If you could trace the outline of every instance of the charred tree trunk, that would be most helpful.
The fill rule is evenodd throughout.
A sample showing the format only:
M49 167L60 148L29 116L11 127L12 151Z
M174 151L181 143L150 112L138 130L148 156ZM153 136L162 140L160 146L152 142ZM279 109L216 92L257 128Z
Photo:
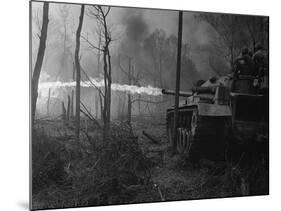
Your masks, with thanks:
M100 35L99 46L102 46L102 49L98 48L100 54L100 52L102 52L103 60L103 70L104 84L104 88L103 93L99 92L100 99L101 97L100 103L102 115L101 116L103 120L103 137L104 141L107 141L110 134L111 107L111 85L112 81L111 76L111 59L109 46L112 40L110 31L108 30L107 21L107 16L109 13L111 8L109 7L103 7L98 5L96 6L93 5L93 10L94 11L90 12L95 19L96 19L100 27ZM98 53L98 62L99 60L100 55ZM99 67L99 62L98 65Z
M109 135L110 133L110 129L111 113L111 86L112 82L111 71L111 56L109 50L109 45L107 48L107 55L109 67L108 65L108 113L107 118L109 119L107 119L109 127Z
M128 101L127 110L128 108L127 113L127 123L131 128L131 121L132 105L131 95L132 94L128 93ZM129 56L128 65L128 85L131 85L132 83L132 70L131 63L131 59Z
M105 80L105 88L104 107L104 141L110 134L110 123L111 115L110 117L111 111L111 60L108 45L107 45L104 50L104 74L106 75Z
M97 62L97 66L98 78L100 75L100 68L101 64L100 66L101 52L101 32L99 29L99 35L98 33L99 38L98 45ZM95 98L95 111L97 120L99 117L99 102L100 104L100 108L102 105L101 106L102 102L102 101L99 100L99 95L98 91L96 91ZM101 117L102 119L102 114ZM101 111L102 113L102 110Z
M43 16L41 33L40 38L39 47L36 61L33 73L32 80L32 105L31 103L32 109L32 125L34 122L36 108L36 104L38 95L38 86L40 75L44 57L46 45L47 35L49 18L48 20L49 7L49 3L48 2L44 2L43 9Z
M100 76L100 64L101 52L100 47L101 49L101 31L99 31L99 35L98 50L97 59L97 63L98 77Z
M64 102L62 102L62 115L61 116L63 121L67 120L66 119L66 110L64 104Z
M99 95L97 96L99 96L100 106L100 117L103 122L103 100L102 95L99 91Z
M70 111L70 118L73 119L74 117L74 90L71 90L71 96Z
M121 120L123 121L124 120L125 112L125 97L126 97L125 93L122 93L121 98Z
M81 10L79 18L79 24L76 33L76 41L75 54L75 58L76 76L76 110L75 123L76 129L75 133L77 140L79 140L80 128L80 63L79 59L80 41L80 37L82 28L84 13L84 6L82 3L81 8Z
M97 120L99 117L99 96L98 91L96 91L95 96L95 116Z
M104 30L103 35L104 33L105 44L103 50L104 71L104 85L105 83L104 90L104 103L103 107L104 111L103 110L104 132L104 140L107 140L111 133L110 129L111 113L111 85L112 81L111 76L111 56L109 51L109 47L111 40L110 34L108 31L106 18L110 10L110 6L105 14L104 12L100 6L99 5L99 9L101 13L102 17L102 22Z
M67 112L66 119L68 122L70 118L70 109L71 99L69 95L68 96Z
M107 70L106 51L106 49L105 48L103 53L104 69L104 100L103 117L104 126L103 130L104 140L107 138L108 126L109 126L107 120L107 115L108 99L108 82L107 77L108 79Z
M49 110L50 102L51 88L49 88L48 93L47 107L47 116L49 116Z
M176 87L175 92L176 90L175 97L175 103L174 122L174 134L173 151L176 152L177 146L177 136L178 118L178 113L179 95L180 81L181 63L181 55L182 37L182 25L183 15L182 11L179 11L178 24L178 37L177 56L177 63L176 82Z
M128 94L128 99L127 97L128 101L128 105L127 116L127 123L130 127L131 125L131 120L132 106L131 94Z
M141 100L140 102L141 98L141 94L139 94L138 97L138 112L140 116L141 114Z
M71 96L70 111L70 118L73 119L74 119L74 89L72 89L71 92ZM75 62L72 63L73 68L72 71L73 71L72 73L72 77L73 81L76 81L76 75Z

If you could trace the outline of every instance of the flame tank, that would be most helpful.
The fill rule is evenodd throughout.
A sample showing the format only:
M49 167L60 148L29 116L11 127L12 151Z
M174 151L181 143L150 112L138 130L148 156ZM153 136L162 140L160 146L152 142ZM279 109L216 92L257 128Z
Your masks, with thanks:
M174 133L174 107L167 108L167 134L170 144L176 147L178 153L185 154L189 159L196 160L201 158L205 158L213 160L223 160L225 157L225 153L230 140L236 139L242 141L256 140L258 136L266 137L268 133L264 127L267 125L267 119L264 114L266 102L265 97L258 88L253 86L255 78L251 77L233 79L231 75L218 78L213 78L205 82L199 86L193 88L191 92L180 92L179 96L184 99L179 104L179 117L177 126L176 137ZM164 95L175 95L175 92L171 90L161 90Z

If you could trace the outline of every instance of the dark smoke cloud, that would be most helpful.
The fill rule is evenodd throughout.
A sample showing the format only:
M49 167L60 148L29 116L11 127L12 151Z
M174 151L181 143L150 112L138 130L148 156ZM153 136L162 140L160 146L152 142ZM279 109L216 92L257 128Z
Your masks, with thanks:
M126 27L126 35L128 39L134 42L138 42L140 41L147 35L148 31L148 26L144 19L143 18L143 14L141 11L135 12L137 11L128 10L128 13L124 15L123 23Z
M125 53L125 54L133 56L133 57L138 55L135 54L137 54L141 47L143 39L148 35L148 25L144 19L143 16L143 12L142 10L132 9L126 9L126 11L123 16L121 22L124 27L124 35L120 46L121 52Z

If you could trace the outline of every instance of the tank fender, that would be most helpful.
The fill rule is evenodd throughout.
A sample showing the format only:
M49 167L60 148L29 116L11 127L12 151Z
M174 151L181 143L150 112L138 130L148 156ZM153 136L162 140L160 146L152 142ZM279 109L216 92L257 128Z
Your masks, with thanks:
M199 115L206 116L232 116L232 113L230 107L227 105L210 104L204 103L199 103L195 105L198 107L198 111Z

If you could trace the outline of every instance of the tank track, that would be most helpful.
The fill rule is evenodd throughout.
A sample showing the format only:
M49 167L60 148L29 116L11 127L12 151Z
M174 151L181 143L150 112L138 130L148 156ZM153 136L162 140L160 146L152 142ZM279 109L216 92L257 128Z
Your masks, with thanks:
M230 120L230 117L206 116L202 116L198 115L197 107L190 107L190 108L179 109L179 116L186 115L190 116L186 119L190 119L190 124L183 125L179 125L178 130L178 136L177 145L178 152L184 154L191 160L197 160L203 158L214 160L223 160L225 155L225 151L227 144L228 138L227 138Z

